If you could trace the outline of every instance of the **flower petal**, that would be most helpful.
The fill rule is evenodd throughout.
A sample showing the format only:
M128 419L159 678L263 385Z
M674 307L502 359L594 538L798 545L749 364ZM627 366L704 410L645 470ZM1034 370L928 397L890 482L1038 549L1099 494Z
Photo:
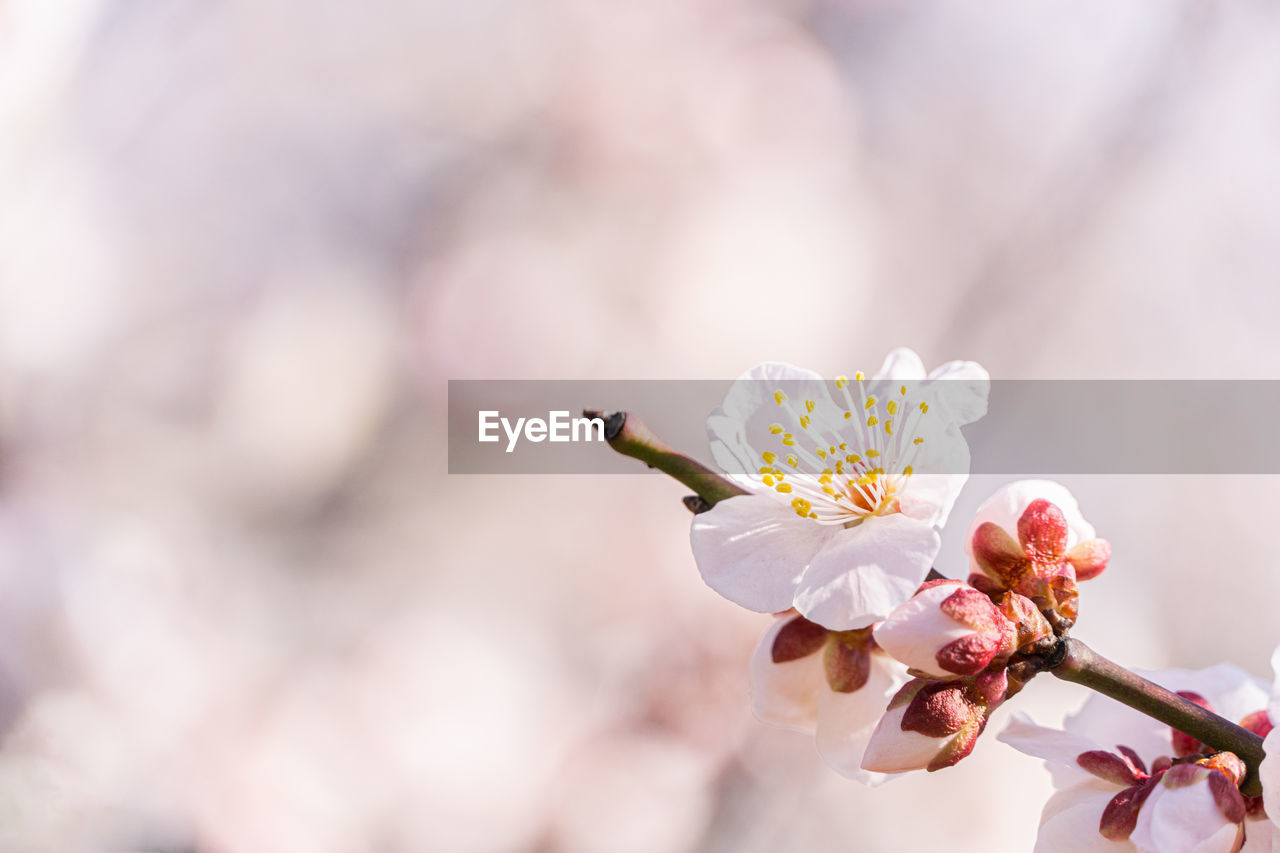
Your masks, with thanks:
M1236 820L1243 817L1242 810L1230 818L1224 815L1211 789L1215 776L1230 785L1217 771L1186 765L1176 765L1155 786L1137 813L1137 819L1130 838L1140 850L1150 850L1162 853L1231 853L1236 850L1242 827ZM1175 774L1186 777L1175 782Z
M772 649L780 631L791 621L791 617L783 617L774 620L757 645L750 666L753 709L758 719L771 724L811 732L817 724L819 700L822 693L831 692L826 688L821 656L815 654L782 663L773 663Z
M775 637L771 652L772 660L776 663L784 663L816 653L826 645L830 631L800 616L795 616L786 621Z
M751 610L769 613L790 609L797 585L813 558L841 528L820 525L797 516L792 510L768 495L744 495L721 501L708 511L694 516L691 528L691 545L698 568L706 584L728 599Z
M891 351L886 357L880 369L874 376L875 380L887 379L907 381L916 380L924 380L926 376L926 369L919 355L909 348L900 347Z
M768 430L775 422L797 435L802 432L794 406L780 406L773 395L782 389L790 401L802 407L805 400L813 400L829 420L838 421L837 408L831 400L827 385L819 374L780 362L769 362L751 368L734 382L721 405L708 418L707 428L713 457L721 469L729 475L754 474L761 465L760 452L767 450L779 451L780 440Z
M987 413L990 382L989 373L977 363L965 361L952 361L941 366L927 375L930 381L943 380L935 392L939 401L946 405L958 424L969 424L981 418Z
M1056 562L1062 559L1067 551L1068 528L1065 516L1059 508L1045 499L1036 499L1029 504L1019 519L1017 528L1019 541L1028 557L1046 562Z
M1024 753L1047 761L1057 787L1065 787L1093 777L1077 763L1079 755L1108 747L1073 731L1039 726L1023 712L1015 712L997 739ZM1113 786L1110 791L1114 795L1118 789Z
M971 532L967 546L970 551L973 562L981 573L1000 581L1006 586L1012 586L1026 569L1027 561L1021 546L1006 529L991 522L985 522Z
M1246 840L1239 853L1280 853L1280 829L1267 818L1247 819L1244 824L1245 828Z
M1129 841L1120 842L1112 841L1099 834L1099 826L1103 811L1117 792L1117 788L1094 778L1054 793L1044 807L1034 853L1127 853L1138 849Z
M1274 676L1274 680L1268 709L1272 722L1280 722L1280 646L1277 646L1271 658L1271 665L1273 669Z
M1262 785L1264 802L1271 803L1280 803L1280 727L1267 735L1264 741L1264 750L1265 756L1258 769L1259 777ZM1280 812L1280 808L1269 808L1269 814L1273 812ZM1275 819L1280 822L1280 814L1276 814Z
M794 601L796 608L809 619L834 630L844 630L863 627L883 618L894 608L911 597L931 568L940 546L940 537L930 525L897 514L869 518L853 528L836 528L837 532L812 559L799 582Z
M1078 543L1066 552L1066 559L1073 566L1078 581L1085 581L1095 578L1107 567L1111 554L1110 543L1104 539L1093 539Z
M817 749L825 762L843 776L872 786L893 777L887 774L863 770L860 765L868 742L889 700L908 679L904 668L883 654L873 654L871 669L867 683L858 691L851 693L837 693L827 690L818 695Z

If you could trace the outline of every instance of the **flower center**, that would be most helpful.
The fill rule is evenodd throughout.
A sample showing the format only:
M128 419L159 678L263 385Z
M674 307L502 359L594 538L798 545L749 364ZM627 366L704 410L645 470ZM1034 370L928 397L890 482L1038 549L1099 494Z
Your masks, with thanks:
M780 422L770 425L769 432L779 443L778 449L761 452L763 464L758 473L761 483L789 500L797 515L828 524L856 525L866 518L900 511L898 496L905 491L914 472L912 464L925 440L917 432L930 407L927 402L912 402L905 383L884 400L867 392L863 373L857 373L853 382L842 376L834 382L843 396L845 408L836 405L833 411L807 398L800 406L793 404L782 389L775 390L774 401L793 421L792 432Z

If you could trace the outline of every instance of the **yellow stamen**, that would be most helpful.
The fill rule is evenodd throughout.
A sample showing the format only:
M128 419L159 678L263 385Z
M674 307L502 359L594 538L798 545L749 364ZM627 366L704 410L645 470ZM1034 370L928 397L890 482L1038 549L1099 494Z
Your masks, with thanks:
M775 391L774 396L775 401L777 405L781 406L787 399L786 394L780 389Z

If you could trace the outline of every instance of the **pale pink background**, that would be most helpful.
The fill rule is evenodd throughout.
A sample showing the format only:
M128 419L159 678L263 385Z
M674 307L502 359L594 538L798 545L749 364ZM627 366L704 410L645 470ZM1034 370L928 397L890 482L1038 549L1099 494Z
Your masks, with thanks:
M762 727L749 714L745 663L768 618L741 612L702 586L689 554L681 487L656 477L446 477L444 383L451 378L730 378L762 359L784 359L831 375L875 368L890 346L913 345L927 360L978 359L998 378L1275 378L1280 220L1280 13L1262 4L1021 2L446 0L330 3L298 0L6 0L0 7L0 851L194 850L233 853L400 851L1027 851L1049 783L1036 762L988 739L958 768L869 791L826 770L806 737ZM1080 637L1133 666L1205 665L1227 657L1266 677L1280 588L1274 540L1280 481L1264 478L1073 478L1086 515L1116 546L1111 571L1085 589ZM962 521L1000 481L987 477L965 490L939 568L960 573ZM1044 678L1016 701L1049 720L1082 694ZM1209 441L1231 441L1231 424L1189 407Z

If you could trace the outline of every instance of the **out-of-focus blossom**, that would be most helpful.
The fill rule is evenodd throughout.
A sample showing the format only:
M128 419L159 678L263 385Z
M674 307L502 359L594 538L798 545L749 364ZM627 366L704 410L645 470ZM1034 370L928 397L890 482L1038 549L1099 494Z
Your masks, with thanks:
M1275 848L1280 851L1280 732L1274 725L1274 721L1280 720L1280 645L1273 652L1271 661L1275 679L1265 714L1250 714L1240 722L1243 726L1264 737L1264 750L1267 757L1262 762L1258 771L1263 790L1263 800L1275 804L1267 814L1271 821L1271 831L1276 835Z
M819 374L778 363L762 364L741 376L708 422L713 454L722 468L752 493L725 500L693 520L691 542L700 572L709 586L739 605L762 612L779 612L793 607L808 618L836 631L866 627L911 596L929 571L941 543L935 528L943 524L969 471L968 448L958 428L984 415L989 379L979 364L952 361L928 375L916 354L900 348L890 353L874 378L836 379L841 403L835 402Z
M1270 853L1276 832L1260 803L1243 798L1235 787L1245 768L1231 753L1219 753L1206 758L1193 754L1174 765L1179 743L1186 736L1137 711L1101 695L1094 695L1058 729L1037 726L1025 715L1017 714L999 738L1027 754L1046 759L1057 793L1045 804L1035 853L1067 853L1071 851L1141 851L1145 853L1227 853L1239 849L1253 853ZM1170 689L1196 694L1204 706L1229 719L1262 724L1257 711L1266 706L1266 685L1232 665L1222 664L1199 671L1176 670L1143 674L1147 678Z
M756 715L765 722L816 734L817 749L825 762L842 775L872 785L886 780L886 774L871 772L860 767L866 746L890 698L908 679L905 668L877 648L870 628L837 632L831 631L798 615L785 615L775 620L756 647L751 664L753 704Z
M925 584L917 594L894 610L885 621L875 628L875 641L894 658L922 674L944 680L980 673L999 655L1007 655L1017 648L1018 628L993 604L988 596L960 581L940 580Z
M862 764L864 769L877 772L896 773L922 769L933 771L955 764L971 752L991 713L1005 698L1009 685L1007 673L1002 669L973 677L945 682L916 678L909 682L894 696L867 745Z
M970 557L970 583L984 591L1012 590L1033 599L1040 599L1066 619L1075 620L1078 611L1076 582L1093 578L1105 570L1111 554L1108 541L1095 538L1094 529L1084 519L1073 496L1065 487L1051 481L1025 480L1006 485L980 507L966 538L966 550Z

